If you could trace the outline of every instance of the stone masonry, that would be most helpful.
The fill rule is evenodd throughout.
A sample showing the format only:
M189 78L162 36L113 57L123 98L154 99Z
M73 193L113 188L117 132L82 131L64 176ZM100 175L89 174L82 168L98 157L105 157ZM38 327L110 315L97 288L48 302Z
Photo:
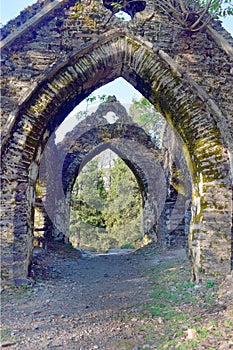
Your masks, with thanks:
M35 206L34 237L38 245L46 246L46 242L52 237L57 240L69 241L69 212L71 193L76 177L83 166L94 156L105 149L110 148L121 157L134 173L141 191L143 202L143 215L142 236L148 235L152 239L160 244L168 246L178 246L187 244L187 233L190 229L185 229L186 210L187 202L190 203L191 193L189 174L185 161L182 157L182 152L168 123L164 128L162 151L155 146L148 135L129 117L125 108L118 102L114 96L109 96L106 101L99 105L97 110L78 123L76 127L66 135L62 142L56 146L54 138L50 138L50 142L48 143L41 162L41 170L37 185L37 192ZM177 171L185 170L183 177L187 182L181 181L181 176L170 175L171 161L175 164ZM114 115L115 121L108 121L106 116L110 113ZM48 229L49 216L52 217L53 227ZM184 163L180 168L178 162L182 159ZM55 203L51 211L51 202ZM177 186L183 186L181 191ZM61 178L57 175L62 172ZM162 161L168 157L168 161Z
M231 271L232 235L233 112L232 101L233 66L233 39L222 27L220 21L212 20L202 30L193 32L175 25L168 16L160 11L153 0L141 1L138 8L135 1L124 1L124 8L133 18L127 22L118 19L104 1L88 0L38 0L35 4L21 12L19 16L2 28L1 58L2 74L2 203L1 207L2 213L2 278L10 280L28 275L33 249L33 230L36 183L44 150L50 137L72 109L97 88L119 77L123 77L148 99L167 120L175 132L185 157L192 181L191 219L189 238L189 253L192 264L192 276L197 282L225 276Z
M56 227L54 231L55 238L59 235L68 237L69 233L69 212L71 192L76 178L79 172L88 161L103 150L110 149L120 156L134 173L141 191L143 202L143 235L147 235L157 242L162 238L157 235L157 225L160 214L163 209L163 204L166 199L166 181L161 158L161 152L153 143L148 135L129 117L125 108L113 97L108 98L107 102L100 104L97 111L88 116L75 127L71 132L67 134L62 143L58 144L58 157L55 170L52 176L56 184L54 193L54 207L53 211L55 216L54 221ZM109 123L105 116L110 112L115 114L115 122ZM49 180L47 191L51 192L50 184ZM61 177L56 176L59 173L63 173Z

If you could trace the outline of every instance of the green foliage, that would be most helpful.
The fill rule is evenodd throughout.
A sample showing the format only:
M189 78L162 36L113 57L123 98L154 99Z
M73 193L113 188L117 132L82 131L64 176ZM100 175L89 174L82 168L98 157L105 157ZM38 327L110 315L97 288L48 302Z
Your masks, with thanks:
M207 293L204 298L204 300L207 306L210 306L214 304L214 298L212 294L211 293Z
M142 236L141 229L141 217L142 205L141 194L134 176L127 166L121 159L117 158L109 162L109 166L101 166L101 156L98 156L88 163L79 174L73 189L71 205L71 212L70 227L71 241L78 236L79 245L86 249L104 251L110 248L118 248L124 245L129 245L134 248L141 243Z
M212 288L214 286L215 282L213 281L207 281L206 284L207 289L208 288Z
M121 159L118 158L114 160L114 165L109 170L109 176L111 183L108 191L107 202L107 210L105 213L106 222L108 226L112 228L118 226L125 225L127 221L132 221L136 217L138 213L139 207L136 203L140 203L140 193L135 179L133 174Z
M123 9L122 8L122 4L121 4L118 2L112 2L111 5L114 9L119 10Z
M98 168L98 159L94 159L90 162L89 162L80 174L74 186L74 187L71 199L71 206L73 210L71 217L71 225L80 222L80 221L95 226L101 227L105 227L104 220L103 220L101 211L103 208L104 203L103 200L107 196L104 188L104 184L101 172Z
M226 326L233 327L233 322L230 320L226 320L226 322L225 320Z
M214 18L218 18L225 17L229 15L233 15L233 1L231 0L212 0L210 4L210 6L209 11ZM201 7L206 8L208 5L210 1L208 0L200 0L198 1Z
M42 283L42 276L40 275L39 274L36 278L36 282L38 283Z
M96 96L92 95L88 96L85 100L86 101L86 105L85 110L79 111L77 112L76 117L78 121L80 121L86 118L88 114L88 110L90 106L91 105L98 102L103 103L109 102L108 101L108 99L112 97L111 96L104 94Z
M141 243L142 237L141 226L142 204L141 194L134 176L124 162L119 158L114 160L113 164L108 167L101 167L98 156L87 164L81 172L74 186L71 201L71 213L70 226L71 240L77 236L79 243L87 249L105 250L111 247L118 248L123 245L128 244L134 247L138 247ZM161 146L164 121L162 117L148 100L143 97L138 101L133 99L129 113L134 121L146 131L151 137L154 143L159 147ZM106 95L96 96L90 95L86 100L86 110L78 112L77 119L84 119L88 114L88 107L95 102L107 103L111 96Z
M219 18L228 16L233 14L233 7L232 0L200 0L196 1L188 0L175 0L173 1L159 0L155 2L157 7L161 10L166 13L169 17L169 22L173 23L177 27L181 28L186 31L193 32L199 31L206 27L211 19L212 18Z
M197 302L196 298L192 294L192 289L194 286L194 284L182 278L185 273L183 269L177 267L169 263L165 263L160 265L161 266L152 269L153 274L150 276L150 280L153 281L153 290L150 295L151 301L146 304L146 309L151 312L152 317L161 317L166 320L180 321L186 318L186 315L182 312L177 312L177 306L183 303L193 303ZM164 284L158 284L155 282L159 280L163 280Z
M10 332L11 334L11 332L10 328L3 328L5 329L1 329L0 332L0 342L10 341L8 340L11 339Z
M129 110L129 114L135 122L145 130L151 137L154 143L159 147L161 147L162 138L163 132L163 126L165 122L164 118L162 116L155 108L146 98L143 97L138 101L134 99L133 100Z

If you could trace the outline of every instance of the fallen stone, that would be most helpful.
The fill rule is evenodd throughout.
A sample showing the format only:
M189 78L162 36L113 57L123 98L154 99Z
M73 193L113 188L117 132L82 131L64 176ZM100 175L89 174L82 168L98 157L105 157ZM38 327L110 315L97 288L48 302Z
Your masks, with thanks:
M1 348L3 348L15 345L18 343L14 342L2 342L4 343L0 343Z
M188 329L187 332L187 339L196 339L197 337L197 333L195 329Z
M32 285L32 281L30 279L24 278L18 278L14 280L15 286L18 287L25 285L30 286L28 285Z

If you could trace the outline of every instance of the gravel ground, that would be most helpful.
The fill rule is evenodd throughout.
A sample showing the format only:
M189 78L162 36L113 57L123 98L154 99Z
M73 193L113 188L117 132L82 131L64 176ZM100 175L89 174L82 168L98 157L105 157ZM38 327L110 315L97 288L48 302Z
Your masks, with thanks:
M114 251L110 254L85 254L80 257L79 251L59 245L35 256L32 268L32 277L37 281L30 286L15 288L4 287L2 291L2 348L23 350L46 349L86 349L90 350L95 349L113 350L118 349L158 349L146 340L145 331L141 332L138 327L138 319L133 316L138 313L146 301L150 300L148 276L145 272L148 268L162 262L171 261L179 259L187 263L184 249L176 249L153 254L151 251L121 252ZM144 330L149 321L147 316L140 318L140 324L144 325ZM211 346L199 347L194 349L215 349L219 342ZM227 294L222 290L223 298L227 295L229 300L229 291L231 287L227 286ZM226 310L228 319L232 316L232 308ZM228 347L222 349L230 349L231 343L230 335L226 343Z

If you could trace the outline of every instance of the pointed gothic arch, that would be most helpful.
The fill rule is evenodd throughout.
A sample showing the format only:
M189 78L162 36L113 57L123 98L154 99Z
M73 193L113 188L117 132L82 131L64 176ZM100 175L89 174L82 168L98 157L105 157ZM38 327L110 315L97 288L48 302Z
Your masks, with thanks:
M115 30L104 34L80 50L71 54L46 72L43 79L32 88L11 117L5 127L6 138L3 144L3 196L6 200L5 209L7 221L4 228L8 233L9 240L5 242L6 248L3 255L4 270L6 275L21 276L27 274L32 251L32 215L33 193L42 151L51 134L73 108L89 94L97 88L121 76L130 83L152 103L170 123L178 135L191 173L193 189L191 230L189 238L189 249L192 261L193 276L197 280L224 275L230 271L232 217L230 179L230 163L225 140L217 122L221 112L205 91L162 50L143 39L130 35L127 31ZM8 181L9 177L16 179L13 184Z
M162 238L157 229L158 220L163 208L166 197L166 181L162 161L161 150L153 143L151 139L139 125L134 122L127 112L124 106L119 103L114 96L108 96L107 101L99 105L96 111L77 124L76 127L65 136L62 142L57 145L57 157L52 151L56 147L53 137L49 142L45 151L40 165L41 171L39 175L39 182L45 185L45 194L44 204L48 216L54 224L53 235L56 239L63 239L67 240L69 236L69 217L70 197L75 180L81 170L91 159L104 150L109 149L113 151L123 160L133 173L137 181L143 200L143 220L142 233L151 237L153 240L161 243ZM115 113L115 121L113 123L105 119L109 112ZM50 168L51 156L56 159L54 169ZM45 231L43 236L47 237ZM51 206L51 202L55 203Z

